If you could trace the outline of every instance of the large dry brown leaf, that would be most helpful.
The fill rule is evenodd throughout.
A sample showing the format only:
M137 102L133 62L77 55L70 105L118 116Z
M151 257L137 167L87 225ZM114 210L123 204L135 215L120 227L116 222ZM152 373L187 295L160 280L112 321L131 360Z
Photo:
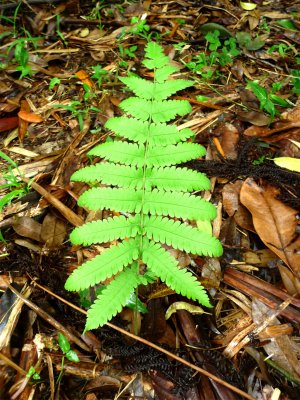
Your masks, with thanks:
M241 189L240 195L241 201L248 209L252 213L253 222L256 232L264 243L268 247L289 266L298 277L300 276L300 236L296 234L297 220L296 221L297 211L289 207L277 199L278 190L270 185L258 186L252 178L248 178L244 183Z

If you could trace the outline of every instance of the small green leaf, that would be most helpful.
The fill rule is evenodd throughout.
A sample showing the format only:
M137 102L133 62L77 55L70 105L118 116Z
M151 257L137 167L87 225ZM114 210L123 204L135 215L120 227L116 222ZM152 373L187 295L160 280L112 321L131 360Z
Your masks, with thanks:
M269 96L271 101L272 101L276 104L283 107L290 107L291 103L286 100L281 97L271 93Z
M49 89L52 90L53 90L56 85L60 84L60 79L56 77L55 77L51 79L49 83Z
M73 350L69 350L65 355L68 360L72 362L78 362L80 361L78 356L76 352Z
M142 303L140 299L137 298L135 293L132 293L125 304L126 307L131 309L135 309L139 312L144 313L148 313L148 310L146 306Z
M58 335L58 343L60 348L62 352L66 354L69 350L70 352L70 344L66 336L59 332Z
M286 29L292 30L295 31L297 30L297 28L292 20L287 19L283 19L281 20L277 20L276 23L277 24Z

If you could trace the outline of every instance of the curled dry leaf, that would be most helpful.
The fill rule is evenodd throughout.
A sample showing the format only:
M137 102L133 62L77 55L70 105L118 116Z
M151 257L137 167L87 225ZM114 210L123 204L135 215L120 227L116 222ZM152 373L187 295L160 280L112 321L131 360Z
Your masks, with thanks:
M300 256L299 252L300 244L300 236L296 233L297 223L296 217L297 211L286 205L276 198L279 192L276 188L269 185L259 186L252 178L248 178L244 183L241 189L240 198L245 207L251 212L255 229L257 233L266 246L270 248L275 254L283 260L298 277L300 276Z
M198 314L196 315L203 314L212 314L207 312L206 312L199 306L194 305L187 302L181 301L177 301L179 302L174 302L167 310L165 316L166 320L170 318L172 314L176 313L177 310L185 310L191 313L192 314Z
M27 122L34 123L39 123L43 121L43 118L39 115L30 112L24 111L19 111L18 115L20 119L21 119Z

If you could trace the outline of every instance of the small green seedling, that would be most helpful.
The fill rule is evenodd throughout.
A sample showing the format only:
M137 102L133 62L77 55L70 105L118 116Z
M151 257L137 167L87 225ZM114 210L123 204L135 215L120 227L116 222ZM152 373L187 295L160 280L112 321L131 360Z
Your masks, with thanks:
M265 111L274 119L275 115L280 114L276 108L276 104L282 107L288 107L292 104L290 102L275 94L275 92L281 88L281 84L279 82L273 83L271 91L269 91L263 87L256 81L249 81L246 88L251 90L260 102L260 109Z
M80 101L74 100L75 101L71 101L69 104L63 105L65 104L60 104L54 105L54 108L62 109L70 112L74 118L77 118L79 124L79 128L81 132L83 130L84 120L86 118L88 111L87 109L82 109L82 105Z
M33 72L29 64L28 65L29 59L29 45L33 45L36 49L37 43L41 38L34 38L26 31L28 37L24 38L20 38L13 41L9 46L6 53L8 55L14 49L14 61L18 64L16 70L21 72L20 80L27 76L32 76Z
M40 380L40 375L38 374L33 366L32 365L29 369L28 373L26 374L26 378L30 379L32 376L33 380Z
M60 14L57 14L56 17L56 33L60 38L65 46L69 45L68 44L68 43L64 35L61 31L60 28L60 24L61 18Z
M8 163L7 171L6 169L1 173L1 177L7 182L1 185L0 184L0 189L7 189L10 191L6 195L2 196L0 200L0 214L4 207L9 204L12 200L17 198L29 192L30 184L26 184L21 181L18 177L16 177L12 169L13 168L17 170L19 176L22 176L17 164L6 154L0 150L0 157Z
M77 354L74 350L72 350L69 342L65 335L64 335L61 333L59 333L58 336L58 344L60 348L64 355L63 357L66 357L69 361L74 362L78 362L80 361Z
M240 52L237 48L236 40L232 37L224 41L223 46L220 37L220 31L211 31L206 34L205 38L207 42L206 46L210 52L200 52L197 56L193 57L192 61L184 64L195 73L200 74L204 79L209 80L217 78L221 75L217 69L218 65L223 67L232 63L234 58L240 54Z
M94 74L90 77L98 82L97 83L97 84L100 89L104 78L108 75L108 71L104 70L101 65L97 65L92 67L93 73Z
M53 90L55 86L60 84L60 82L61 82L59 78L55 77L51 79L49 83L49 89L52 90Z
M291 81L292 86L293 84L292 93L299 94L300 92L300 70L293 69L292 68L291 73L292 74ZM297 63L299 64L298 61Z
M289 54L287 53L291 53L295 54L296 50L294 46L288 45L284 43L280 43L272 46L268 49L268 53L271 54L278 52L281 57L284 58Z
M150 31L150 27L147 23L146 20L144 20L134 16L134 17L131 18L131 22L130 22L132 26L128 32L132 34L138 36L147 40L148 42L151 38L152 34Z

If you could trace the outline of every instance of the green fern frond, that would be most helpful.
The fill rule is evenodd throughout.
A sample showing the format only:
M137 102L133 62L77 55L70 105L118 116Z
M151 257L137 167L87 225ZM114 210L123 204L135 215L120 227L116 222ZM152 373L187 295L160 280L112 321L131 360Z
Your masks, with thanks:
M192 193L194 191L207 190L210 186L210 181L204 174L175 166L180 163L204 156L206 151L200 144L184 142L195 134L189 129L179 129L176 124L166 124L177 116L184 116L193 110L188 101L167 99L173 94L192 85L191 81L180 79L169 79L170 75L179 69L169 64L169 60L160 45L150 42L145 49L146 58L142 63L148 68L154 70L154 82L132 76L119 79L137 96L122 101L119 107L132 117L126 116L111 118L104 126L119 136L118 140L100 144L87 153L106 160L84 168L74 174L71 180L92 183L99 182L110 187L94 187L81 194L78 204L92 210L106 209L130 214L88 223L75 229L70 236L72 243L86 245L109 242L113 240L124 240L107 249L93 259L84 263L70 275L65 285L67 290L79 291L111 278L112 279L88 312L86 330L102 326L120 311L132 293L138 286L159 278L178 293L210 307L209 299L200 283L185 269L179 269L177 260L159 244L166 244L180 250L206 256L219 256L222 252L221 244L209 233L203 233L182 220L201 220L209 224L212 219L216 217L216 208L210 203ZM140 275L139 268L145 263L145 275Z
M119 312L120 312L137 286L147 283L146 279L136 273L136 263L134 263L132 267L127 269L116 277L102 292L88 311L85 331L91 330L103 325Z
M174 248L190 253L201 254L208 256L220 256L222 253L222 247L217 239L206 233L200 231L196 228L193 228L189 225L184 224L178 220L176 221L166 218L150 216L152 217L145 217L143 230L149 239L152 239L156 242L166 243Z
M143 243L143 260L147 265L149 269L171 288L177 292L193 300L197 300L202 304L208 307L211 307L208 296L203 288L193 275L185 269L179 269L177 261L168 252L155 242L144 240Z
M138 259L139 253L139 241L136 239L129 239L128 241L124 241L121 243L103 251L100 255L98 255L91 260L86 262L76 269L68 278L65 284L65 288L70 291L79 291L90 287L97 284L121 271L126 266L132 263L133 261Z
M192 111L192 108L189 102L185 100L175 100L153 101L137 98L139 97L131 97L122 101L119 105L120 108L134 117L143 121L147 121L151 118L154 123L167 122L175 118L177 115L182 116Z
M181 141L184 141L194 135L193 131L189 129L178 130L178 128L174 125L168 125L165 123L150 124L145 121L141 121L135 118L121 117L115 117L108 120L105 125L106 128L111 130L117 134L124 137L129 140L143 144L148 141L149 146L163 146L177 143Z
M194 82L186 80L181 79L171 80L166 82L160 83L154 83L138 77L132 76L119 79L138 97L143 99L150 100L154 99L158 101L164 100L181 90L194 85Z
M129 218L125 218L124 216L110 218L103 220L93 221L85 224L74 229L71 234L70 239L72 243L76 245L81 244L85 246L98 243L103 243L119 239L123 239L127 237L133 237L137 235L141 230L137 223L137 216Z

